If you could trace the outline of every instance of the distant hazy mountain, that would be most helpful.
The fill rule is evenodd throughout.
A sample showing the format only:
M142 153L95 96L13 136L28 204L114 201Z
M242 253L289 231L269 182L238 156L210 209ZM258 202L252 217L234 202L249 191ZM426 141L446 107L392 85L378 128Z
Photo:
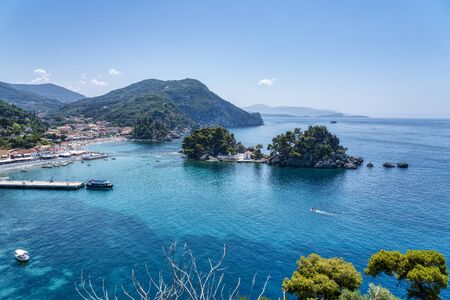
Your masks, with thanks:
M61 102L57 100L44 97L35 93L21 90L17 89L11 85L7 83L0 82L0 100L3 100L9 103L26 110L31 111L47 113L58 109L62 106Z
M293 117L294 116L312 117L331 118L343 118L347 117L360 118L369 118L366 116L354 115L350 115L343 113L338 112L331 110L310 108L308 107L281 106L270 106L262 104L256 104L249 106L243 108L243 109L250 112L259 112L263 116Z
M317 109L306 107L282 106L270 106L262 104L257 104L249 106L243 108L243 109L250 112L258 112L262 114L280 115L297 116L302 116L317 117L322 115L333 114L337 113L336 111L321 109Z
M77 101L86 98L84 95L77 93L65 88L51 83L45 84L9 84L15 89L36 94L46 98L57 100L63 103L68 103Z
M135 123L140 117L153 118L157 112L163 117L168 112L177 119L183 119L178 112L182 113L190 120L201 125L246 126L262 125L263 121L260 115L246 112L221 98L209 90L204 84L197 80L189 79L164 81L153 79L147 79L120 89L114 90L102 96L83 99L65 106L62 111L64 115L82 115L95 118L108 120L120 124L128 124ZM161 111L154 111L152 103L157 104ZM153 111L149 117L149 110ZM151 95L153 97L142 97Z

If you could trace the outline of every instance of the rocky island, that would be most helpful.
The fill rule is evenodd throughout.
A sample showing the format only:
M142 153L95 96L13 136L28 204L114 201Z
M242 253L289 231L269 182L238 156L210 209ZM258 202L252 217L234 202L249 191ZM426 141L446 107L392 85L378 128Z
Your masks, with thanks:
M268 148L271 151L267 162L271 165L286 167L321 168L336 168L355 169L362 164L363 160L361 157L354 157L346 154L346 148L340 145L340 141L334 134L330 133L325 126L309 126L309 128L303 132L298 128L279 135L274 138Z
M182 147L182 151L188 158L196 160L217 160L235 162L263 162L274 166L287 167L320 168L336 168L355 169L362 164L363 159L359 157L354 157L346 154L346 148L340 145L339 139L335 135L330 133L325 126L311 126L303 132L298 128L275 137L267 148L271 154L265 155L261 152L262 146L259 144L254 147L250 147L246 148L242 143L237 143L233 134L223 127L202 128L194 131L183 140Z

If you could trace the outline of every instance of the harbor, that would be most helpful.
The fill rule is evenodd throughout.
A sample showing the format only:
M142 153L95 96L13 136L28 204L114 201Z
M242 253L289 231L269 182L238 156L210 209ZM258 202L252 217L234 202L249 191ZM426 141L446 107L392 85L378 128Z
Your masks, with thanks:
M57 181L45 181L23 180L0 180L0 188L7 189L40 189L63 190L76 190L84 187L85 186L84 182Z

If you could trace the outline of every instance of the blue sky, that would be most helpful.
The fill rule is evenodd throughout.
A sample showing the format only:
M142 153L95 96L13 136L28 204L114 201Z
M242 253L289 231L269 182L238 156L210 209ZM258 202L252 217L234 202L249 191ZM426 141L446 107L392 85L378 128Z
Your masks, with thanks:
M351 1L312 1L124 1L20 1L2 0L0 4L0 82L51 82L71 88L89 96L94 96L148 78L169 79L196 78L207 84L209 88L224 98L239 106L261 103L272 105L291 105L333 109L344 112L377 116L450 116L450 1L397 0Z

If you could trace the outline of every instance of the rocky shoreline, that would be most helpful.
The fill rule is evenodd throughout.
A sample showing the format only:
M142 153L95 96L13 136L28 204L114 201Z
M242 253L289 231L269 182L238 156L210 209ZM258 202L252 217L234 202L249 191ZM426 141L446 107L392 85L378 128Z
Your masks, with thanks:
M348 155L344 153L332 153L329 157L315 161L307 157L303 159L292 159L282 160L278 154L268 159L268 164L276 166L283 166L298 167L307 168L330 169L335 169L339 168L350 169L357 169L364 161L362 157L356 157Z

